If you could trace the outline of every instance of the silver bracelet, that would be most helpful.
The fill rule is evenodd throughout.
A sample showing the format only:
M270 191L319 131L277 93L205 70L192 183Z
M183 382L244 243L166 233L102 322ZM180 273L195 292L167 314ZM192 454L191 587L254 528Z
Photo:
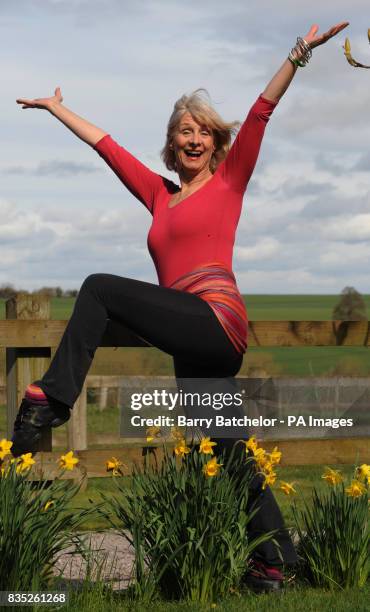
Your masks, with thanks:
M296 66L302 67L306 66L309 60L312 56L312 51L307 41L300 37L297 37L296 45L291 50L287 58Z

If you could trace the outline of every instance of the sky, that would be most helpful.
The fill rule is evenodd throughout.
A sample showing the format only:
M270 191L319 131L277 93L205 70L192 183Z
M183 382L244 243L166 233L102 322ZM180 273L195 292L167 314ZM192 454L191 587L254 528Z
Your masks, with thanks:
M309 66L298 70L293 82L275 110L266 129L258 163L246 193L236 239L233 266L241 292L248 294L338 294L347 285L369 294L370 228L370 70L352 68L345 60L342 47L346 35L350 38L354 59L370 65L370 48L367 37L370 18L368 0L324 2L315 0L302 6L293 0L178 1L92 0L0 0L0 22L2 93L0 97L2 144L0 158L0 283L31 290L46 286L78 289L88 274L106 272L157 283L155 269L145 245L152 218L143 205L131 196L95 151L77 138L46 111L20 108L15 99L52 96L56 85L61 87L65 106L102 128L151 169L178 182L176 176L165 169L159 154L164 143L167 123L177 98L200 87L206 88L217 111L227 120L244 120L250 107L287 56L298 35L304 36L315 22L322 32L341 21L350 21L349 27L324 45L315 49Z

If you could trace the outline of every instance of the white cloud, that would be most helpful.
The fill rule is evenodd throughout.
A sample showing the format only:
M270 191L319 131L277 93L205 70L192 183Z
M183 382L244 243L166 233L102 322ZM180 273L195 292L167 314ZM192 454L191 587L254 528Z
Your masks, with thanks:
M281 246L277 240L272 238L263 238L253 246L237 246L235 249L235 257L237 262L242 262L259 261L269 259L274 256L278 254L281 249Z
M327 237L333 240L344 240L347 242L370 240L370 214L360 214L353 217L345 216L341 217L338 219L333 219L328 223L323 226L321 230L323 237Z
M37 213L30 213L10 202L0 201L0 239L2 243L0 263L0 282L10 282L17 286L28 288L49 284L55 285L62 284L67 274L73 287L79 286L86 275L98 271L110 272L125 276L132 276L132 270L138 271L143 278L155 280L154 273L145 270L148 258L142 234L141 213L140 209L133 209L125 212L117 210L109 211L102 210L86 211L72 218L69 210L56 209L51 213L47 210L40 209Z
M331 293L338 292L338 279L329 276L319 277L306 269L298 268L293 266L291 270L267 270L252 269L238 273L239 286L244 288L244 292L248 295L248 293L274 294L295 293L309 294L316 293ZM343 286L340 283L339 287Z
M370 242L364 242L348 244L347 242L333 241L327 247L326 251L320 254L320 262L326 269L335 270L339 268L343 269L350 270L356 266L357 270L368 270L370 258Z

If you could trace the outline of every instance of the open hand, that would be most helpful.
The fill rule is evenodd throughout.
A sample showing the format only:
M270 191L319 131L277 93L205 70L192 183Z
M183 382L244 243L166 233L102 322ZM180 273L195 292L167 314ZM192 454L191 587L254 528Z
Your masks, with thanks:
M48 110L51 106L51 105L56 103L60 104L63 100L60 88L58 86L55 90L55 95L51 97L47 98L41 98L30 100L21 98L16 100L16 104L21 104L23 109L33 108L44 109Z
M304 38L311 48L321 45L325 43L349 25L349 22L342 22L332 27L328 31L316 37L316 35L319 29L319 26L315 24L311 26L311 27L308 33Z

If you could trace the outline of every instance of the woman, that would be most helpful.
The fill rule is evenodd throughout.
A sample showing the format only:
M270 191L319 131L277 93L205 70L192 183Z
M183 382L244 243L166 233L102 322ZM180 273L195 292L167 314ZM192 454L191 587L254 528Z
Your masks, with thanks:
M103 335L108 318L119 321L150 343L173 356L177 381L210 378L232 386L235 374L239 371L247 344L247 320L243 301L238 291L231 266L235 232L240 214L243 196L255 165L266 124L274 108L288 87L297 69L308 62L313 48L324 43L349 24L343 22L317 37L318 26L312 26L305 39L298 39L288 58L252 107L231 148L230 142L234 124L227 124L197 94L179 99L169 122L166 144L161 154L168 169L177 171L181 187L152 172L111 139L104 131L79 117L62 105L61 91L57 87L54 97L34 100L18 99L23 108L46 109L81 139L94 148L135 196L146 206L154 217L147 242L158 273L160 286L107 274L94 274L84 281L64 335L49 369L41 380L28 387L15 422L12 449L14 456L36 451L42 428L58 426L68 420L70 411L80 392L95 351ZM282 582L281 564L295 564L296 556L278 508L269 488L262 490L260 481L255 480L251 497L258 500L260 508L250 527L254 534L276 529L280 551L271 541L258 548L250 578L263 589L277 588ZM233 440L218 440L218 449L227 449ZM237 439L241 432L234 432Z

